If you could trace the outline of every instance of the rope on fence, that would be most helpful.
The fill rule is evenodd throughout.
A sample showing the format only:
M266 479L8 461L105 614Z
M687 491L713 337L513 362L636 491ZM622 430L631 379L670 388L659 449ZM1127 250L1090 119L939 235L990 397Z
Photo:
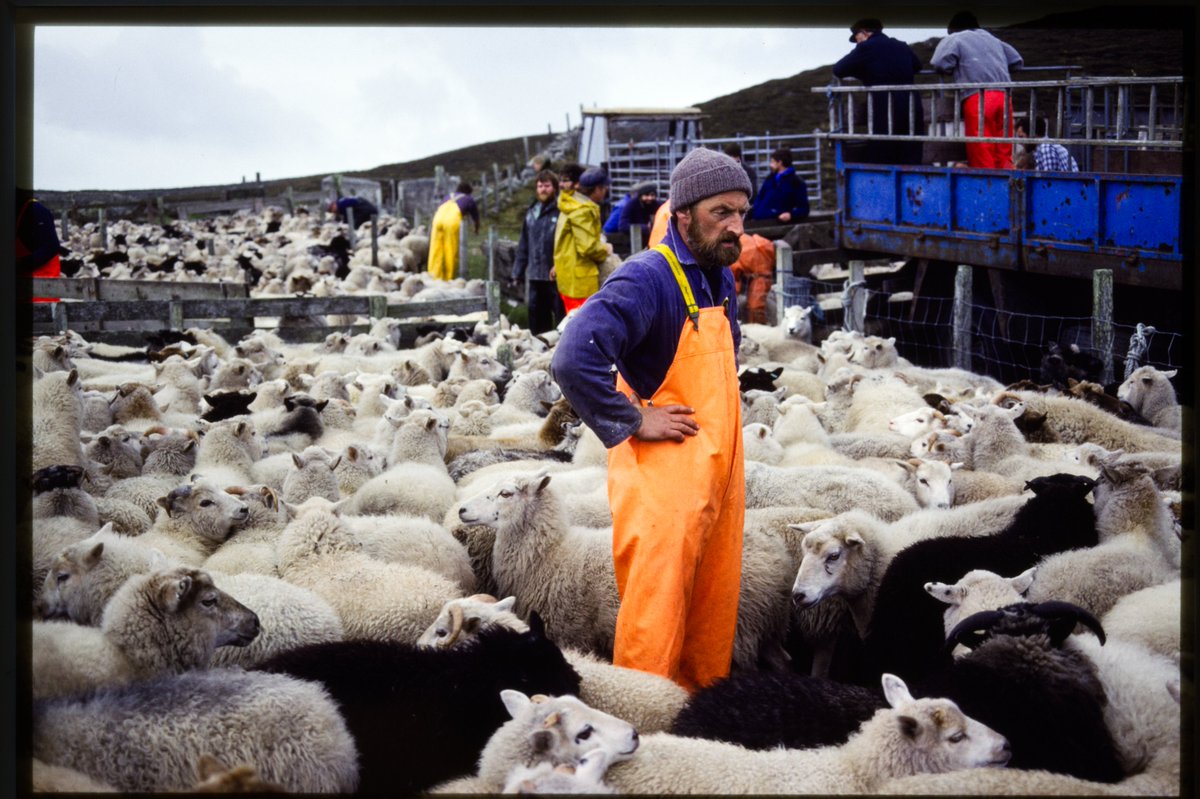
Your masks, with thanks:
M864 332L858 329L859 325L853 310L857 307L854 303L860 292L864 291L866 286L866 280L851 281L848 280L843 288L841 300L843 311L843 327L846 331L855 332Z
M1124 376L1127 380L1132 373L1144 362L1147 356L1150 344L1150 340L1157 331L1155 327L1138 322L1135 331L1129 340L1129 347L1125 362Z

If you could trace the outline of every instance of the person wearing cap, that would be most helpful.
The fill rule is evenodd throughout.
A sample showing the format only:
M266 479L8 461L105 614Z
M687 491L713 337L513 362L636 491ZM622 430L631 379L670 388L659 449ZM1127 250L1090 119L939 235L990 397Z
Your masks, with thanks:
M657 196L657 186L652 182L647 182L636 185L630 193L628 201L622 206L618 226L618 230L626 232L634 225L640 226L642 231L642 241L646 240L652 222L659 207L662 203Z
M913 85L915 75L921 68L920 60L907 43L883 34L883 24L878 19L864 18L851 25L850 42L855 44L855 48L832 67L833 75L839 78L855 78L865 86L888 85ZM912 104L912 119L920 131L924 118L920 100L912 91L870 92L872 112L872 130L875 134L906 135L910 133L910 99ZM857 160L868 163L921 164L922 144L917 142L868 141L859 146L861 156ZM866 118L855 124L856 129L866 130ZM891 110L890 131L889 126L889 101Z
M558 200L559 215L556 225L554 241L554 264L550 275L555 279L564 307L564 313L569 313L583 304L599 287L599 267L613 250L602 238L599 204L605 199L609 185L608 176L602 169L588 168L580 177L575 192L560 192Z
M470 215L474 224L474 231L478 236L480 225L480 217L478 208L472 196L473 188L469 182L461 181L448 199L439 206L433 217L427 266L428 272L436 278L448 281L455 277L459 258L459 237L463 217Z
M692 692L729 674L740 586L744 492L741 405L735 356L740 342L736 288L729 266L737 260L752 188L743 168L729 156L701 147L686 154L670 175L671 223L660 245L629 257L565 326L550 367L567 400L608 449L608 491L613 517L613 565L621 599L613 652L614 664L663 675Z
M1010 70L1023 68L1023 59L1014 48L981 28L974 14L967 10L954 15L947 26L948 35L938 43L929 64L938 72L952 75L955 83L1010 82ZM992 137L1012 136L1012 109L1004 90L968 89L962 103L962 114L965 136ZM1012 145L1004 142L968 142L966 146L968 166L972 167L1006 169L1012 169Z
M751 214L751 220L778 223L792 223L805 219L809 214L809 205L806 183L796 172L793 166L792 154L789 148L784 147L778 149L771 154L769 160L770 173L765 179L754 199Z

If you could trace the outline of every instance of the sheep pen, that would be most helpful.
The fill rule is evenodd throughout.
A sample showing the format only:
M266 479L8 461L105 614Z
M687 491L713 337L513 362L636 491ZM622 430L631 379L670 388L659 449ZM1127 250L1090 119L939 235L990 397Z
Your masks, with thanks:
M842 332L808 344L782 327L746 331L774 360L742 360L748 445L746 546L739 645L730 677L706 700L652 675L624 674L610 663L615 607L604 449L563 399L547 366L557 337L473 316L424 320L443 330L407 346L398 319L355 316L314 320L338 331L309 344L282 325L227 339L214 329L192 328L145 336L145 346L112 347L73 331L35 338L31 550L31 613L40 632L71 630L45 654L59 671L104 649L102 618L121 619L112 597L163 569L201 570L264 625L255 640L168 668L122 668L39 692L33 727L37 775L120 790L190 790L199 782L198 762L206 755L296 791L388 791L388 785L426 788L477 764L502 709L528 711L504 689L569 694L647 735L643 747L621 760L582 740L565 763L529 763L491 775L486 789L589 790L881 790L953 784L955 793L1038 792L1040 769L988 768L977 781L891 772L865 745L856 779L837 785L807 775L802 746L842 746L885 701L880 672L896 673L924 703L920 670L900 660L875 663L877 640L910 641L915 661L942 660L924 621L940 624L943 605L923 591L934 578L944 590L991 561L966 561L913 584L878 593L889 563L927 549L981 550L980 541L930 544L899 558L922 538L998 538L1034 495L1025 483L1063 473L1103 483L1096 499L1051 503L1040 525L1064 529L1087 504L1101 539L998 568L1010 579L1032 566L1030 602L1068 601L1089 607L1120 647L1134 641L1162 656L1145 675L1127 674L1108 700L1118 709L1146 694L1156 709L1182 690L1180 610L1189 595L1178 551L1187 551L1180 424L1190 419L1170 388L1174 374L1145 369L1126 382L1121 396L1152 423L1142 427L1069 395L1009 392L981 374L912 367L885 340ZM479 296L479 282L433 280L411 254L422 236L384 213L378 268L362 236L342 269L326 248L346 226L266 211L163 228L119 221L108 229L139 245L112 245L128 258L105 268L86 258L80 274L109 279L177 280L187 259L207 261L207 269L186 279L249 285L249 297L384 295L390 305L441 296ZM485 591L507 598L522 619L536 614L581 680L523 684L485 660L490 648L454 655L454 678L493 692L457 718L488 717L446 769L389 760L387 719L362 725L372 699L454 691L423 673L436 690L370 670L316 678L279 666L318 652L412 652L446 606ZM710 712L746 735L763 735L760 715L782 713L770 692L830 683L828 715L776 752L748 757L728 744L682 744L671 724ZM503 487L535 497L549 484L560 499L561 553L553 582L550 561L514 570L508 530L497 535L472 499ZM1063 781L1074 792L1179 792L1178 742L1111 730L1124 767L1116 782ZM869 552L879 560L858 592L872 603L815 633L807 598L792 593L806 551L821 555L810 567L829 576ZM1050 444L1020 425L1033 410L1044 414L1062 439ZM735 771L754 765L788 776L725 782L717 767ZM935 736L946 707L922 720L913 734ZM924 627L894 630L906 607ZM281 729L256 732L256 714L267 714ZM361 705L351 711L340 699L351 688ZM105 731L105 741L78 740L91 728ZM1003 443L987 429L993 417L1003 423ZM567 702L551 731L579 710ZM1073 648L1098 646L1081 630ZM758 686L755 702L729 699ZM857 694L861 708L834 698ZM180 256L176 272L157 267Z

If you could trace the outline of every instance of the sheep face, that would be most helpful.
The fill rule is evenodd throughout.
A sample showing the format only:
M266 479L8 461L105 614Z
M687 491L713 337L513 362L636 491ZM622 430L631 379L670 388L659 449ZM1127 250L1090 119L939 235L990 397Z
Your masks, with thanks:
M496 529L510 529L522 522L533 507L538 496L550 484L550 475L539 474L528 478L518 478L502 481L490 490L480 494L464 502L459 510L460 520L466 524L481 524Z
M501 624L523 632L529 627L512 612L516 599L514 595L498 601L490 595L480 594L447 602L436 619L417 641L417 646L425 648L447 648L466 645L473 641L485 630Z
M1169 380L1177 375L1177 370L1160 371L1152 366L1142 366L1134 371L1119 387L1117 394L1118 399L1129 404L1133 408L1140 411L1146 404L1147 399L1153 396L1161 396L1169 398L1173 405L1176 396L1174 388Z
M559 764L577 764L596 749L602 749L613 763L627 760L633 756L640 743L636 729L625 721L590 707L573 696L546 697L539 695L531 698L516 690L507 689L500 692L501 698L507 710L514 719L522 719L529 729L529 744L535 758Z
M90 459L109 468L109 474L115 479L137 476L142 472L143 462L140 437L135 436L117 424L104 431L85 447L85 455Z
M509 369L494 357L486 352L473 352L469 350L462 350L455 355L452 362L449 377L466 377L470 379L486 379L501 385L509 380Z
M962 463L957 462L950 464L936 460L927 460L913 459L908 461L901 461L900 465L910 473L913 481L913 493L921 507L947 509L953 506L955 495L953 472L962 467Z
M880 712L863 726L880 724L881 718L896 726L892 736L886 736L881 748L885 750L894 747L908 749L908 755L892 759L885 754L882 758L909 766L916 763L918 772L941 773L971 768L1004 766L1011 759L1012 751L1005 737L963 713L954 702L947 699L913 699L902 679L890 674L884 674L882 679L885 696L892 709Z
M1025 593L1032 586L1036 573L1036 567L1032 567L1014 578L1005 578L988 570L978 569L968 572L955 584L928 582L924 584L924 590L935 599L948 605L944 613L944 627L947 634L961 621L975 613L999 608L1023 602Z
M811 319L812 307L802 307L797 305L786 307L784 314L784 328L787 336L805 341L811 341L812 333Z
M945 427L945 416L934 408L927 407L896 416L887 423L889 431L911 438L915 438Z
M870 336L860 341L855 343L850 353L849 361L869 369L884 368L894 366L898 361L898 353L895 347L895 337L884 338Z
M827 597L851 593L852 583L856 583L854 562L859 560L865 544L864 539L857 532L817 525L788 525L794 529L806 533L801 545L803 555L792 590L792 600L795 605L802 608L811 607Z
M216 545L228 539L237 528L245 524L251 514L246 504L233 496L208 484L201 483L194 485L183 485L173 490L165 497L159 498L157 502L164 510L168 518L181 521L198 537L212 545Z

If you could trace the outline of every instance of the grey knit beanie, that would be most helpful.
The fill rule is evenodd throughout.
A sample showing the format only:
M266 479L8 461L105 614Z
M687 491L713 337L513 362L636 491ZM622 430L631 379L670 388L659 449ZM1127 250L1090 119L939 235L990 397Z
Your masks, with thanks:
M742 191L749 197L753 194L751 184L742 165L729 156L708 148L697 148L688 153L673 170L670 177L670 200L672 210L682 209L702 199L728 191Z

